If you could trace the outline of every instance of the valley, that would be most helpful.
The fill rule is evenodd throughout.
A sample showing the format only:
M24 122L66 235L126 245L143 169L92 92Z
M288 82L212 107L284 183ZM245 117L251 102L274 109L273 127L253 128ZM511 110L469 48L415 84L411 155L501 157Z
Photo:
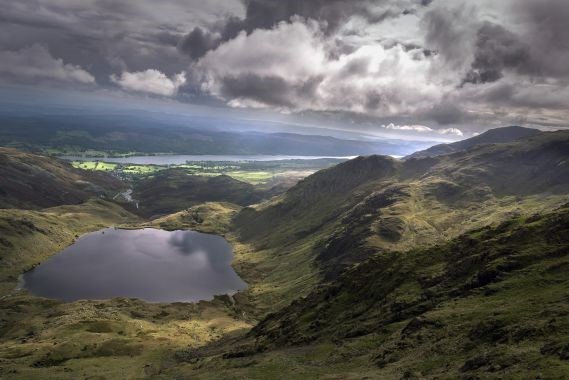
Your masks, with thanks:
M99 159L63 156L66 160L70 160L75 168L91 171L98 171L110 173L124 180L135 180L168 169L176 169L195 176L212 176L227 175L237 180L267 187L273 187L281 185L291 185L299 180L319 170L330 167L338 163L348 160L350 158L319 158L306 156L302 157L277 159L273 156L245 156L232 156L217 158L213 156L182 156L163 155L159 156L142 156L121 159L103 158Z
M1 148L0 213L0 378L117 378L286 378L290 375L303 378L510 378L523 377L562 378L569 370L569 311L567 304L569 249L569 133L516 131L512 134L492 132L448 151L413 155L402 160L372 154L343 162L324 161L325 167L305 167L295 162L241 164L233 172L291 170L291 164L314 173L276 187L263 179L239 178L226 166L137 167L129 176L119 176L116 170L128 171L128 167L110 164L66 162L50 156ZM190 230L223 236L233 248L233 268L248 287L232 296L224 295L196 303L150 303L122 297L105 300L84 300L67 303L38 297L17 289L18 276L68 247L82 235L110 227L129 229L156 228L168 231ZM130 188L140 207L113 195Z
M88 0L0 0L0 380L569 380L569 18L569 0L512 0L490 1L446 0Z

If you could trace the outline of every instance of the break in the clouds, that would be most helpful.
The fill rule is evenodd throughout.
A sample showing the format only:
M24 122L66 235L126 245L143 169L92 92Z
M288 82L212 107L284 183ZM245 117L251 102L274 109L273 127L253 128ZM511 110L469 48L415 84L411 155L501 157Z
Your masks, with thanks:
M185 72L182 72L173 76L172 78L168 78L164 73L154 69L149 69L144 71L131 73L129 72L123 72L120 76L114 75L111 76L111 80L122 88L127 90L166 96L171 96L176 94L180 86L182 86L186 81L186 76Z
M569 118L569 63L569 2L565 0L482 0L475 2L459 0L214 0L205 2L196 0L128 0L117 2L106 0L21 0L17 2L4 2L0 27L0 77L2 81L29 83L33 79L79 86L89 85L188 101L210 101L240 108L258 108L296 115L317 114L353 125L354 120L365 120L366 128L390 132L457 136L473 134L482 129L507 124L519 124L549 127L565 127Z
M380 126L383 128L389 130L406 131L410 131L414 132L423 133L435 132L442 135L448 135L463 136L463 132L457 128L449 128L434 130L432 128L422 125L396 125L390 122L390 124Z

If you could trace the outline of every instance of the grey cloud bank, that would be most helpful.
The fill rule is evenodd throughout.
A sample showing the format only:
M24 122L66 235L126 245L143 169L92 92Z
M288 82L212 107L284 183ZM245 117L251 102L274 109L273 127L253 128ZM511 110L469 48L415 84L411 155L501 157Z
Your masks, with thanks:
M569 114L569 29L569 3L565 0L482 0L475 3L464 0L350 0L274 0L222 1L172 0L157 2L148 0L115 2L106 0L22 0L17 2L3 1L0 29L0 80L6 83L51 86L120 90L142 96L168 97L180 102L223 104L228 107L268 110L299 117L308 114L346 124L344 129L356 128L400 133L462 136L505 124L520 124L545 128L565 128Z

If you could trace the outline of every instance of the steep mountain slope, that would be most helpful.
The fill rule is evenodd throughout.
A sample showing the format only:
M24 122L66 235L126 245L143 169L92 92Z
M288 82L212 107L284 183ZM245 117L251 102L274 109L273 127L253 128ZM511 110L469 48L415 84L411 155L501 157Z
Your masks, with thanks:
M439 144L422 151L416 152L403 158L403 159L432 157L461 151L469 149L477 145L485 144L506 143L538 134L540 131L536 129L514 126L504 127L489 130L477 136L464 140L453 143L445 144Z
M568 201L569 187L569 131L538 134L514 143L477 146L469 150L438 157L400 161L378 156L362 157L310 176L281 196L260 205L243 209L235 219L235 229L241 242L249 247L246 255L238 255L236 265L256 269L262 276L246 279L251 286L249 292L258 305L258 313L285 306L298 296L305 295L322 280L331 281L347 268L379 252L400 251L443 242L472 229L499 223L514 216L545 212Z
M184 169L167 169L159 172L150 177L135 182L132 196L139 204L139 208L136 212L148 217L173 213L204 202L228 202L244 206L253 204L262 200L265 194L254 186L248 183L237 180L229 176L223 175L213 177L189 175Z
M51 157L21 152L11 148L0 148L0 208L38 208L49 207L66 204L75 204L80 203L93 196L111 197L126 186L118 179L103 173L82 171L73 168L70 164Z
M178 365L165 369L164 378L191 374L194 378L277 378L284 373L307 378L493 378L561 378L569 369L567 358L569 335L569 311L567 304L569 253L569 132L541 133L512 143L475 146L467 150L443 156L399 161L380 156L362 157L315 174L272 201L243 209L234 220L237 242L236 268L249 284L248 299L260 321L248 334L200 348L178 351L175 355Z
M345 200L359 195L352 192L361 185L371 181L384 179L394 175L399 164L396 160L385 156L370 156L368 157L360 157L340 164L332 168L320 171L302 180L288 191L274 203L264 204L255 209L245 209L237 221L241 228L241 232L246 239L250 234L257 238L269 235L272 240L286 228L287 235L292 233L299 237L309 234L311 230L324 224L327 219L333 219L336 214L342 210L336 206L341 205ZM249 220L251 215L254 220ZM299 223L302 219L303 223Z
M341 378L563 378L568 373L569 311L567 300L569 257L569 203L545 214L512 218L493 227L486 227L468 232L444 244L402 252L391 251L377 254L344 273L332 283L322 285L289 306L269 315L240 340L196 352L190 365L185 364L168 372L170 376L192 368L195 378L210 378L214 367L216 376L234 378L263 377L293 368L297 377L317 378L341 374ZM274 367L283 359L287 366Z
M375 330L376 326L395 322L422 314L455 297L464 297L480 295L479 288L503 291L500 282L510 280L517 276L524 277L534 268L546 278L548 268L553 267L552 274L559 274L569 262L569 203L550 213L510 219L494 227L486 227L463 234L447 243L425 249L415 249L405 252L384 252L374 256L344 273L335 282L324 286L290 307L268 317L251 332L262 345L264 337L266 343L284 345L303 340L298 335L306 334L305 340L317 339L323 336L358 336ZM320 320L316 325L302 322ZM565 278L563 283L569 286L569 279ZM497 294L491 291L486 296Z

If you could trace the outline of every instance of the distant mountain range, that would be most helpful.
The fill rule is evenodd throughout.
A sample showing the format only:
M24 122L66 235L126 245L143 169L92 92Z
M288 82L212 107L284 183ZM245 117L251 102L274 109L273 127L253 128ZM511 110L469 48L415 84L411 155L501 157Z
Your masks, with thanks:
M39 148L62 153L71 154L89 151L103 152L110 155L136 152L140 154L166 153L196 155L284 155L307 156L352 156L376 154L403 156L432 145L432 142L409 141L393 139L377 140L351 140L319 135L309 135L305 134L246 131L223 132L219 127L207 125L201 126L198 120L194 126L191 119L172 119L143 114L115 115L87 114L61 115L55 114L28 116L9 115L0 115L0 146L6 146L33 151Z

